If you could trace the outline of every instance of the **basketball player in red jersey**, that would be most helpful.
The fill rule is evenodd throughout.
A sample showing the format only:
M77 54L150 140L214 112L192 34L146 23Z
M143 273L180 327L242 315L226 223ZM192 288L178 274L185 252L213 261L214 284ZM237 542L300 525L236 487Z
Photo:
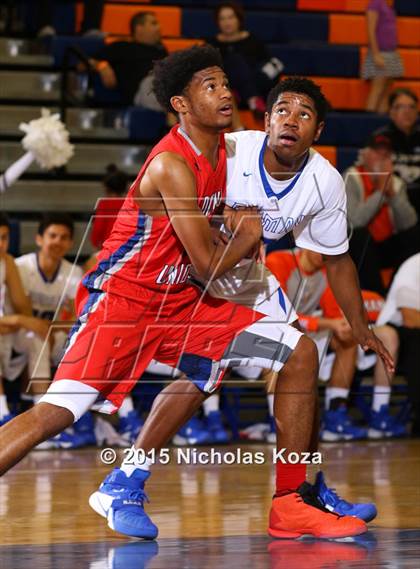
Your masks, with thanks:
M309 446L315 405L316 346L296 329L244 307L211 297L190 284L187 279L192 265L202 279L218 278L254 249L261 236L261 224L255 209L232 211L224 222L233 234L228 246L213 241L208 218L223 198L225 190L225 153L221 131L231 123L232 99L218 52L209 47L197 47L184 52L177 52L155 65L158 98L162 105L175 110L181 122L152 151L131 189L94 269L84 277L78 300L78 321L71 332L68 347L52 385L38 404L0 429L0 472L5 472L37 444L67 427L98 401L101 411L116 411L152 358L183 370L194 388L187 391L186 396L213 392L218 386L225 368L238 359L280 371L286 362L290 364L282 382L287 396L296 399L296 404L285 407L283 421L290 426L286 443L289 452L303 453ZM158 530L143 510L144 484L150 473L135 462L128 461L108 476L100 490L91 497L91 506L107 519L109 527L127 535L154 539ZM278 537L296 537L304 532L323 537L340 537L357 535L366 531L366 524L359 519L332 514L319 508L303 483L302 488L279 499L275 514L279 518ZM177 427L189 418L194 410L171 405L167 410ZM288 464L284 474L293 488L301 474L301 465ZM157 427L160 439L166 440L176 432L162 421ZM290 526L291 512L294 526Z

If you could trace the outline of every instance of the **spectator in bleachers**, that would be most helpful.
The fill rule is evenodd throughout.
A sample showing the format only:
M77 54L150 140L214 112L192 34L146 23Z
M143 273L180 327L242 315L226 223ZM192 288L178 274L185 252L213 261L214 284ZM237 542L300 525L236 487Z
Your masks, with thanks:
M223 2L216 7L215 16L219 31L215 38L210 39L209 42L221 51L225 70L228 76L231 87L240 105L250 108L258 118L262 118L265 111L265 99L268 93L278 79L283 68L283 64L276 58L271 57L265 45L255 36L244 28L244 13L242 7L235 2Z
M370 0L367 9L368 52L362 70L363 79L371 80L370 90L366 104L367 111L387 112L387 93L391 86L393 78L401 77L404 72L402 60L397 50L397 25L396 16L393 6L394 0Z
M375 291L383 295L384 288L380 273L383 268L396 270L404 260L419 250L419 229L416 212L409 200L404 182L394 172L391 147L388 139L380 134L371 136L365 148L360 151L358 161L344 173L347 201L348 218L353 230L350 242L350 253L358 269L362 288Z
M159 22L154 12L137 12L130 21L131 40L117 41L107 45L90 61L93 68L98 72L105 87L112 89L118 87L127 105L135 105L157 111L162 111L153 91L152 86L153 77L150 73L154 61L164 58L167 54L167 50L161 42L161 32Z
M266 262L267 266L277 279L298 313L299 324L312 338L317 343L320 359L320 376L329 380L325 392L325 408L320 440L329 441L365 439L368 429L355 425L348 411L348 399L356 368L358 349L349 324L342 313L329 286L322 254L304 249L295 251L278 251L268 254ZM378 313L377 306L382 300L380 296L368 291L361 291L370 321L375 321ZM329 348L333 353L333 361L331 371L327 370L326 349L329 340Z
M84 0L84 17L81 28L81 33L87 36L97 35L102 36L102 32L100 31L103 9L104 0ZM38 22L38 37L42 38L43 37L53 36L57 33L53 25L54 0L36 0L36 11Z
M405 261L396 274L382 310L376 323L380 327L375 328L375 334L380 338L397 362L397 369L406 377L408 384L408 391L413 413L412 435L420 437L420 356L419 352L420 340L420 252ZM389 404L391 388L390 384L391 380L382 365L378 363L375 369L375 387L372 412L371 427L378 438L388 436L395 423L395 419L389 414Z
M128 182L128 177L124 172L119 170L113 163L107 166L107 173L102 182L105 192L105 197L99 200L97 206L94 216L90 238L92 243L95 248L100 249L110 234L117 215L124 201L127 190Z
M418 97L414 92L406 88L398 88L389 95L389 114L390 120L388 124L374 132L388 138L392 147L394 171L407 185L407 192L411 202L420 217L420 131Z
M3 377L11 357L13 339L14 325L3 318L7 312L6 305L6 291L9 301L8 303L10 312L23 318L31 317L31 306L28 298L26 297L15 261L11 255L7 253L9 244L10 226L7 216L0 212L0 426L12 418L7 402L3 384Z

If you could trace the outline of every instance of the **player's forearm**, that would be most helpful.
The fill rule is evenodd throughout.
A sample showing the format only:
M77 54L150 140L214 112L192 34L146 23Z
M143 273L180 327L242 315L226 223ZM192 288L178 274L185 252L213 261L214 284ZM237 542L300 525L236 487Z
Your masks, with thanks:
M48 335L49 328L50 326L50 322L41 319L33 316L19 315L19 321L20 327L26 330L31 331L35 333L41 337L45 339Z
M246 257L249 252L256 246L259 240L254 237L247 234L240 234L230 240L228 244L219 243L209 248L208 254L203 258L193 263L198 274L207 281L213 280L218 278L234 267L239 261Z
M348 253L342 255L330 256L325 256L328 280L334 295L339 305L353 330L357 332L367 329L368 321L362 298L356 268Z

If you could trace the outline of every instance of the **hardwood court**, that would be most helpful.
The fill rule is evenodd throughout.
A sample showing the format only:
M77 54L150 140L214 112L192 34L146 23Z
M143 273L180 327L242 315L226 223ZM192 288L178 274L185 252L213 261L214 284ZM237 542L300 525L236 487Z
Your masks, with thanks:
M77 451L34 451L19 465L0 480L0 533L2 546L0 554L0 569L43 568L151 568L251 568L290 569L346 567L395 567L412 568L420 566L420 440L385 441L324 445L325 471L329 482L340 494L353 501L374 500L380 511L368 534L354 543L348 542L270 540L266 534L266 523L273 487L272 447L265 445L230 446L218 449L222 452L263 452L264 464L215 466L176 464L184 459L173 450L170 464L156 466L147 489L151 500L148 510L160 530L159 542L137 542L118 535L107 528L106 521L91 510L87 502L89 496L110 469L100 462L100 450L88 449Z

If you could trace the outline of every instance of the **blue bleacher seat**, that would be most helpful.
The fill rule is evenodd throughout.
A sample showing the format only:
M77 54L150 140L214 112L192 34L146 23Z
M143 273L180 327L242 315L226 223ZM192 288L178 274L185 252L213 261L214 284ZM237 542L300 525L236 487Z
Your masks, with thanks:
M58 35L74 34L75 32L76 21L75 16L75 3L71 2L54 2L53 19L52 25L56 30ZM37 31L35 28L37 20L36 15L37 3L30 0L23 3L23 7L25 16L26 30L33 33Z
M378 128L387 123L387 118L373 113L346 113L332 112L328 114L324 130L320 137L319 144L324 145L350 146L363 147L370 134Z
M350 147L337 147L337 163L336 167L339 172L342 173L349 167L353 165L357 159L358 154L359 150L358 148Z
M420 16L420 2L413 0L395 0L395 7L396 11L399 16Z
M297 44L293 43L288 45L280 44L269 45L269 48L272 55L278 58L283 62L285 67L284 74L311 75L354 77L359 75L359 63L360 59L359 48L356 46L320 44Z
M273 43L283 43L302 40L307 42L314 41L328 41L328 15L324 14L269 12L257 11L255 12L248 12L246 17L245 28L256 34L262 41ZM183 9L182 14L182 35L186 37L201 37L208 38L214 36L217 30L212 11L197 9Z
M163 133L166 123L166 114L136 107L132 107L127 110L127 116L129 128L129 136L131 140L136 141L152 142L159 138Z
M256 10L267 9L273 9L285 11L291 11L296 10L297 0L242 0L241 4L245 10L252 9ZM212 7L216 7L220 2L220 0L178 0L177 5L182 6ZM154 4L168 5L168 0L154 0Z
M87 57L92 57L98 53L104 45L104 41L101 38L77 36L55 36L51 41L50 51L54 59L54 65L60 67L62 64L65 52L68 47L74 46L81 50ZM70 61L73 65L77 62L76 57Z

